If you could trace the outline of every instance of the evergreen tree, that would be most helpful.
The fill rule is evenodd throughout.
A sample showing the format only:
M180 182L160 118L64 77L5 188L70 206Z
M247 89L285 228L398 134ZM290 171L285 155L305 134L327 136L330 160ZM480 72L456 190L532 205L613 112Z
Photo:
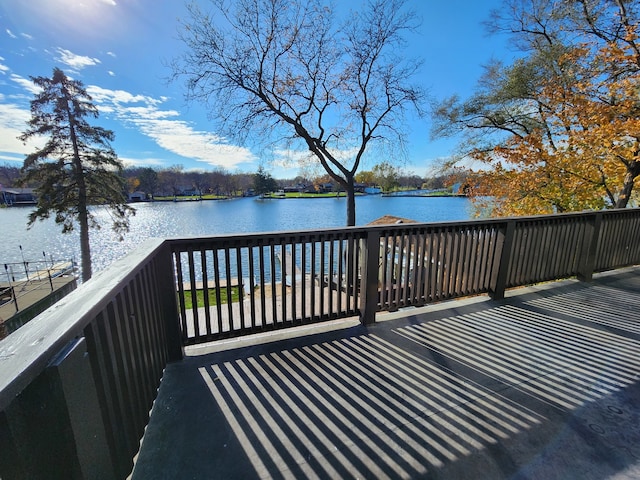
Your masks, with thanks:
M276 180L271 176L269 172L266 172L262 166L260 166L256 174L254 174L254 190L256 194L263 194L272 192L277 190L278 186Z
M53 214L57 223L62 225L62 233L70 233L78 224L80 232L82 279L86 282L92 275L89 228L100 228L89 205L105 205L109 208L113 222L113 230L120 235L129 230L129 216L136 212L126 204L122 166L110 144L114 137L113 131L90 125L86 117L97 118L98 112L82 83L67 77L61 69L54 68L52 77L30 77L41 90L31 102L31 118L28 123L29 127L19 138L25 142L34 137L43 137L47 139L45 145L26 157L22 170L22 183L35 185L39 203L29 217L29 226L39 219L49 218Z

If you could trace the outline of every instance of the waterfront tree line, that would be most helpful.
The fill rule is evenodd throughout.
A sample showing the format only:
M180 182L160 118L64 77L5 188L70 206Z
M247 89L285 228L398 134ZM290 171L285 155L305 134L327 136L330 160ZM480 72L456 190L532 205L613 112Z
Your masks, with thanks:
M185 196L207 196L213 198L230 198L252 194L266 193L278 190L305 186L311 191L320 191L322 187L333 183L328 175L311 177L301 175L286 179L275 179L262 168L256 173L230 172L222 168L194 171L186 170L180 165L163 168L127 166L121 171L125 194L139 199L135 194L144 195L145 199ZM438 190L449 186L449 176L442 174L423 176L394 167L387 163L382 163L369 170L364 170L356 175L356 181L364 185L378 187L383 191L418 189ZM21 167L8 163L0 164L0 184L4 187L18 187L21 176ZM23 186L35 188L36 184L32 183ZM340 190L337 184L334 191Z

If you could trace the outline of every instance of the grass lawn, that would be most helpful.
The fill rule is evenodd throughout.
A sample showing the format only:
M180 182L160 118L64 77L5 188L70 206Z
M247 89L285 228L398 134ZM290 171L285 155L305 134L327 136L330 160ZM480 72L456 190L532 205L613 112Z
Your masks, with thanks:
M238 302L241 294L241 286L231 286L231 302ZM197 307L204 307L205 305L204 289L197 289L196 291ZM191 290L185 290L184 292L185 308L190 309L193 307ZM217 289L213 288L208 289L209 304L210 306L217 305L216 292ZM220 289L220 300L221 304L228 304L228 299L227 288L225 287Z
M154 196L153 201L187 201L210 200L222 200L230 197L210 194L206 195L202 195L202 197L196 196L176 196L178 197L170 196Z
M272 193L263 195L266 198L276 198L274 199L283 198L325 198L346 197L346 192L341 192L338 194L334 192L322 193L312 193L292 192L288 192L284 194L276 194ZM360 195L357 192L356 195Z

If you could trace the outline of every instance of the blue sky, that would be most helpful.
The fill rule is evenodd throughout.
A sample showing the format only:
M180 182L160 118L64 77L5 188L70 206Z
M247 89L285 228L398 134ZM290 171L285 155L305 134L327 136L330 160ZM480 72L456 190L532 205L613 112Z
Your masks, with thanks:
M54 67L61 68L69 76L83 82L100 110L99 124L115 132L114 150L126 165L164 167L183 165L186 170L206 170L221 167L229 171L255 172L265 152L234 144L217 134L202 105L185 103L182 83L166 83L170 72L167 63L182 51L183 45L178 39L178 19L185 18L185 1L178 0L0 0L0 162L20 165L25 155L34 150L34 144L23 145L16 137L22 132L29 117L29 102L34 92L29 76L50 76ZM434 96L438 98L458 93L463 97L471 92L481 72L481 66L493 58L509 58L513 55L506 46L506 37L487 37L481 22L487 18L491 9L500 6L500 0L409 0L409 4L423 18L420 32L412 38L408 54L422 58L425 63L417 80ZM406 171L424 175L437 160L452 153L455 141L430 141L428 119L411 119L408 157L404 166ZM300 172L295 163L276 152L269 152L269 169L276 178L292 178ZM360 3L352 0L353 9Z

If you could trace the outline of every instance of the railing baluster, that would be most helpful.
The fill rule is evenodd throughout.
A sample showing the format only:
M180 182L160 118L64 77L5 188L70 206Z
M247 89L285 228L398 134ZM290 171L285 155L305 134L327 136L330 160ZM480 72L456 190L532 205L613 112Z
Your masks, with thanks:
M232 291L232 275L231 271L230 248L228 243L223 244L224 256L224 266L226 286L225 287L228 319L231 333L238 330L241 330L235 327L235 317L233 313L233 304L232 300L233 296Z
M222 309L221 286L220 270L219 259L219 252L218 248L213 248L212 253L214 264L214 282L216 305L217 322L218 330L218 335L222 335L225 331L223 321ZM231 322L227 331L232 332Z
M330 316L333 312L334 284L336 289L338 288L337 284L340 280L335 278L336 274L334 268L334 246L335 240L329 237L328 270L329 285L328 300L328 313Z
M210 310L209 289L209 285L207 263L206 255L207 249L202 248L200 252L201 256L202 274L202 285L205 322L206 337L211 337L212 333L211 314Z
M244 303L244 274L242 264L242 249L236 246L235 251L236 258L237 278L238 304L240 317L240 321L241 327L244 330L248 328L245 318ZM229 303L232 304L231 299L228 299Z
M321 282L319 308L319 316L322 320L325 316L325 289L328 284L325 271L325 264L326 260L325 249L325 242L324 237L320 236L320 249L319 253L320 257L319 259L320 263L320 276Z
M603 216L601 213L593 213L587 218L582 242L581 257L579 260L578 273L578 278L582 281L590 281L597 266L597 255L601 233Z
M193 324L194 338L200 338L200 330L198 310L197 293L197 286L195 273L194 258L194 253L192 248L187 249L189 272L190 290L190 294L192 303L191 312L193 316Z
M348 270L347 275L349 279L346 301L346 308L348 312L354 312L358 307L356 299L358 295L360 279L359 276L359 264L358 262L360 255L358 250L359 246L359 240L354 236L349 236L347 256L347 262Z
M380 261L382 265L382 270L380 274L379 283L380 298L379 302L381 309L390 308L390 303L389 299L390 287L389 277L390 273L389 262L389 258L392 253L390 250L388 234L385 232L381 238L379 247L380 251ZM367 241L367 249L374 247Z
M272 318L272 327L276 328L278 323L277 302L276 303L277 288L276 267L275 260L275 245L270 242L269 247L270 262L271 274L271 292L272 308L271 312Z
M177 276L177 285L179 305L181 322L182 326L182 332L183 342L187 339L187 328L186 309L184 295L184 278L182 269L181 252L177 251L174 254L174 264L176 268Z
M307 318L307 289L309 288L313 289L313 277L311 277L311 283L310 288L307 276L307 242L306 237L302 237L300 245L301 263L301 321L305 321Z
M343 262L344 248L344 244L345 240L339 238L337 245L338 278L337 299L337 313L340 313L342 310L342 302L343 292L346 292L347 279L345 275Z
M319 283L321 291L322 287L322 279L318 279L317 268L316 270L317 261L316 242L315 237L312 236L310 239L311 253L310 263L311 271L311 276L312 284L310 304L311 312L310 316L312 321L315 321L317 317L316 312L316 283Z
M412 300L413 292L413 284L412 280L413 268L413 259L415 256L415 252L413 252L414 239L415 235L411 232L407 231L403 236L404 246L404 286L403 305L407 306L415 304Z
M301 323L299 313L297 307L297 299L296 294L298 279L296 272L297 268L297 256L298 242L292 241L291 246L292 279L291 292L291 320L294 325Z
M261 327L263 328L267 325L266 300L266 287L265 262L264 253L266 248L261 242L259 245L259 263L261 275L260 278L260 294L261 316Z
M490 274L493 268L494 253L496 232L495 226L482 226L482 256L479 262L479 268L477 280L475 287L474 293L488 292L490 285Z
M476 293L479 271L479 264L482 259L482 231L475 228L471 227L468 229L469 237L467 251L467 261L468 266L465 271L465 280L462 292L462 295L470 295Z
M282 323L286 325L287 317L287 274L286 267L287 269L286 250L286 244L282 240L280 244L281 262L281 315Z
M249 292L251 324L251 330L255 329L256 325L256 319L257 315L256 311L255 292L256 287L255 282L254 259L254 250L256 247L251 244L248 248L249 281Z
M410 302L414 305L421 305L421 300L420 298L422 290L421 286L419 283L420 269L420 259L423 254L422 247L423 234L422 230L417 230L411 237L411 242L410 246L411 252L411 270L410 268L411 276L410 280L411 288L411 293Z

